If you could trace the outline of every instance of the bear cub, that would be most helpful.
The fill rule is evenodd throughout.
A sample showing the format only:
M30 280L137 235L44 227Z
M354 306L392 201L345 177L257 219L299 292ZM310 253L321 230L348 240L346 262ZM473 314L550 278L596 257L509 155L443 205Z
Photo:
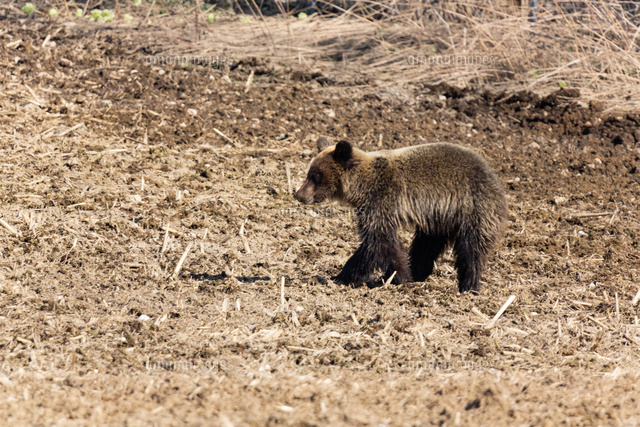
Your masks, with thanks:
M481 275L487 258L501 237L507 210L504 188L486 161L474 150L459 145L446 143L433 143L392 150L365 152L343 140L332 146L325 137L318 141L319 154L312 160L305 182L294 196L301 203L320 203L326 200L338 200L355 208L361 244L334 280L342 284L362 283L377 269L382 269L386 281L395 272L393 283L398 284L411 281L423 281L432 273L435 261L449 244L453 245L460 292L479 290ZM400 243L397 230L401 226L415 227L415 232L408 255Z

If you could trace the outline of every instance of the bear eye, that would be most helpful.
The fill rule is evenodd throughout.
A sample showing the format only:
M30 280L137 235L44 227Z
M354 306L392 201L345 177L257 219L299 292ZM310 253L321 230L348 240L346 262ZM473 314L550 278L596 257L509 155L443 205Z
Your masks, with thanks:
M321 184L322 179L322 175L318 173L312 173L311 175L310 173L309 179L313 184L317 185Z

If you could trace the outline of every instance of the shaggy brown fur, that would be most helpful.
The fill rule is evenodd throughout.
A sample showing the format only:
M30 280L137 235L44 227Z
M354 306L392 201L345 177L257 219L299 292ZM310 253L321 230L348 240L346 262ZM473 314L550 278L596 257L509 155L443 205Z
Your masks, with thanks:
M460 291L477 291L486 258L500 238L506 211L504 188L485 160L473 150L454 144L436 143L385 151L363 152L345 141L329 146L322 140L317 143L321 152L312 162L305 182L294 197L302 203L318 203L330 199L340 200L356 208L361 244L334 280L344 284L362 282L377 268L383 269L386 279L395 271L394 283L398 284L412 280L423 281L432 273L435 261L448 244L454 244ZM408 256L399 241L397 228L404 225L416 226L415 233Z

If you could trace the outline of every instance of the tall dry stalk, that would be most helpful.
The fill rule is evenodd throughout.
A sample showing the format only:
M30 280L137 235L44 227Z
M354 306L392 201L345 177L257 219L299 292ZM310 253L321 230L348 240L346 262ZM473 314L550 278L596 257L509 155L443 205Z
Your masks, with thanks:
M579 88L585 96L634 108L640 104L640 61L638 37L640 33L640 9L626 3L611 1L562 2L555 0L538 4L535 13L536 22L532 23L529 18L532 13L527 2L441 1L428 4L414 0L387 2L372 0L357 0L339 3L321 0L317 4L339 11L340 16L373 23L369 34L360 33L357 41L361 46L369 42L372 48L359 50L362 72L390 82L445 82L461 86L479 86L490 85L546 91L563 87ZM335 48L355 45L344 42L344 35L341 43L336 43ZM330 50L330 44L324 44L326 50Z

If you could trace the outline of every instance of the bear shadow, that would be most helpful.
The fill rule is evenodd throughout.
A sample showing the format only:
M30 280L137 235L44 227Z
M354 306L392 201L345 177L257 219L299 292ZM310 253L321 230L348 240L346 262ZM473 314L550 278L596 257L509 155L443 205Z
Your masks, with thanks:
M189 276L193 279L199 281L206 281L217 282L221 281L230 277L226 272L223 272L219 274L201 273L191 273ZM272 281L271 277L265 276L234 276L239 282L247 284L253 283L261 281Z

